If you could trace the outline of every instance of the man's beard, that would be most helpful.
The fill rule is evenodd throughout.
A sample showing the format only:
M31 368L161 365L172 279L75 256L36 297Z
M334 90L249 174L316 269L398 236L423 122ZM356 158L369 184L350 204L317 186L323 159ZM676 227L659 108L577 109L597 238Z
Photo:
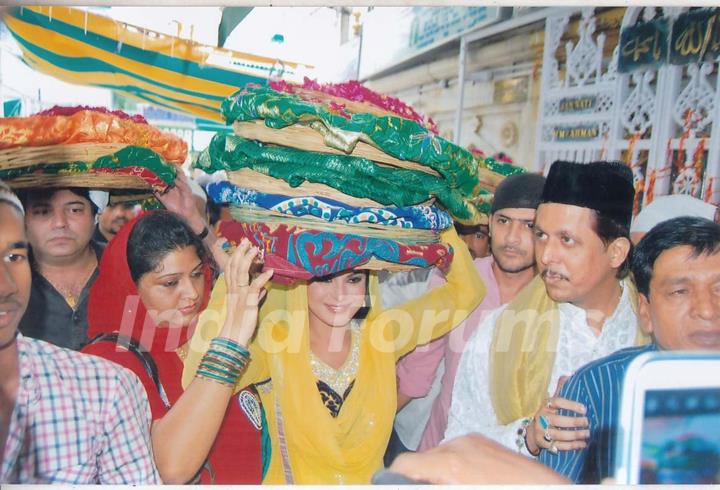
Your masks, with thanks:
M535 262L534 258L528 259L528 262L522 263L513 267L505 265L502 260L501 256L494 256L495 262L500 270L506 273L519 273L529 269L535 266Z
M534 261L527 264L523 264L519 266L512 268L507 267L503 266L501 262L496 260L497 265L500 270L506 273L519 273L534 267L535 263Z

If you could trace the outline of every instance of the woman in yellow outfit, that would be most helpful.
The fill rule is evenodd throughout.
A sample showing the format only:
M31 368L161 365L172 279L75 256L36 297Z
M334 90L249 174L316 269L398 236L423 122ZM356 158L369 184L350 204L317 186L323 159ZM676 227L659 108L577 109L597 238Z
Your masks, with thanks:
M486 289L477 273L467 248L452 227L440 236L453 247L455 254L445 284L412 301L391 310L379 309L377 274L354 270L294 286L272 286L260 311L257 335L249 345L250 363L236 385L236 390L253 383L257 388L267 415L267 428L271 442L271 457L263 483L368 484L375 471L382 467L382 458L390 436L396 409L396 361L419 345L444 335L462 321L482 300ZM218 335L224 322L227 287L225 281L217 281L208 307L200 318L185 362L183 386L189 385L211 340ZM366 301L367 290L370 296L371 306L364 320L353 319ZM237 292L242 292L249 279L246 272ZM253 298L245 304L258 304Z

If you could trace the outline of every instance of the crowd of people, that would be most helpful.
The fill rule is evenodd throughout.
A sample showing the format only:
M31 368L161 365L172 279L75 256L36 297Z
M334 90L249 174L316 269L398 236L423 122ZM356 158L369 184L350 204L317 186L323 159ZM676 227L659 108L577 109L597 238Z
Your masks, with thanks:
M108 194L81 188L34 189L17 193L0 184L0 482L81 484L238 483L368 483L383 466L414 481L440 483L599 483L614 475L620 394L627 366L641 353L657 350L720 351L720 231L714 206L685 196L660 197L633 219L633 172L621 163L599 162L584 164L558 161L544 177L526 172L505 178L495 192L487 228L452 226L439 236L455 253L448 271L418 269L384 276L359 268L289 285L271 282L274 270L263 268L263 253L244 239L231 252L223 246L202 188L180 173L172 190L157 197L167 209L143 212L123 202L108 203Z

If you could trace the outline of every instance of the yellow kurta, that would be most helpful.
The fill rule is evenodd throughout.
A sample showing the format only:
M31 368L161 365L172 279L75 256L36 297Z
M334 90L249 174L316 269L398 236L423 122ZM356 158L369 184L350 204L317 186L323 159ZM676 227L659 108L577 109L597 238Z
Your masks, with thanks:
M263 483L276 484L292 483L367 484L375 471L382 467L382 460L391 432L397 404L395 366L398 359L418 345L445 334L467 317L484 298L485 289L465 245L452 228L441 235L454 249L455 255L445 284L412 301L391 310L379 311L377 276L371 273L370 289L373 307L361 327L360 360L354 384L337 417L333 418L321 400L310 362L307 293L304 283L288 287L273 285L261 310L258 331L249 348L252 358L247 370L238 383L238 388L257 383L266 414L272 447L271 463ZM209 343L220 331L224 321L225 283L221 278L213 291L208 308L201 317L185 362L183 386L189 385ZM284 436L284 451L281 447L280 428Z
M499 424L505 425L525 417L533 416L542 406L546 400L557 349L560 325L558 306L548 295L542 278L538 275L518 294L498 318L495 324L489 357L490 371L490 396ZM624 287L628 289L633 310L637 313L637 291L631 279L625 278ZM643 345L649 342L650 338L637 328L636 345Z

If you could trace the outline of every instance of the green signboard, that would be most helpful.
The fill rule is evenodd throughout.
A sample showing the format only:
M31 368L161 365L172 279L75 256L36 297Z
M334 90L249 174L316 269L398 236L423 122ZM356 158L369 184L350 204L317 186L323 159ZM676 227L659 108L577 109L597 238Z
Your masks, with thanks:
M710 61L720 60L720 8L703 8L688 11L678 16L672 23L671 33L669 36L671 20L664 17L647 22L642 22L622 30L620 34L618 68L619 72L626 73L641 69L656 68L664 64L682 65Z
M619 72L625 73L640 69L655 68L664 63L668 55L668 41L669 23L667 18L664 17L647 22L643 22L631 27L621 30L618 66Z
M674 65L683 65L705 61L716 60L720 54L720 8L692 10L680 15L673 24L669 61Z

